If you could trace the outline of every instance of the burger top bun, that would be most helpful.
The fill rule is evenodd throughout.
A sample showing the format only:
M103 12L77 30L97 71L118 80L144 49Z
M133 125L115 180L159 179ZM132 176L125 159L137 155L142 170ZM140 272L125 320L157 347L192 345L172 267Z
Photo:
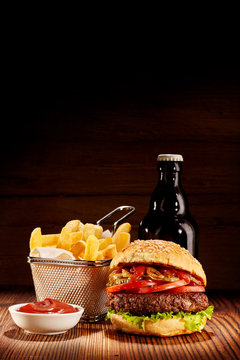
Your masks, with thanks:
M134 263L163 265L168 266L187 271L192 274L197 276L203 280L205 287L206 285L206 276L201 264L184 248L177 244L173 242L162 240L137 240L131 243L114 257L111 262L110 267L112 269L114 269L121 265Z
M174 336L178 335L189 334L197 331L198 330L189 331L185 326L184 319L180 318L161 319L157 321L153 322L148 320L145 321L145 330L141 329L136 325L131 324L131 323L124 319L122 315L115 314L111 314L111 321L113 326L116 330L120 330L127 333L143 335L152 335L165 337L166 336ZM206 325L207 318L204 318L202 325L202 328Z

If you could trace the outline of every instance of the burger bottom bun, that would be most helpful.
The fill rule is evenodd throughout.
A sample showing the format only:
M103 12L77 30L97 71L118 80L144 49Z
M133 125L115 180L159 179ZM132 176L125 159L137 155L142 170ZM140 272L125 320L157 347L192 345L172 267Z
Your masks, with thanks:
M145 322L145 330L141 329L136 325L132 325L129 321L125 320L122 315L115 314L111 314L110 318L113 325L116 330L120 330L127 333L143 335L150 335L166 337L180 335L188 334L198 331L196 330L190 331L185 327L185 323L182 318L162 319L154 322L147 320ZM206 324L207 318L203 318L203 328Z

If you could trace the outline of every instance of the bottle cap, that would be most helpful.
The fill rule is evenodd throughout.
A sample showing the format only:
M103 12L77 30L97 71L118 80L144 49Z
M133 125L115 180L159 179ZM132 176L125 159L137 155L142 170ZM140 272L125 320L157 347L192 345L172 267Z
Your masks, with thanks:
M175 161L173 162L181 161L182 163L183 159L183 156L179 154L159 154L157 158L157 161Z

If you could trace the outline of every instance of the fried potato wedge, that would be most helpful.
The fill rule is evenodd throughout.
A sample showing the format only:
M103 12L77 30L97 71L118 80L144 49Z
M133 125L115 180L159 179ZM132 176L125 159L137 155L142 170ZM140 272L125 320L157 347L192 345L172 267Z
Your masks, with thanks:
M129 245L130 241L130 234L127 232L121 232L116 240L116 244L117 252L121 251L124 248L128 245Z
M104 260L104 256L102 251L98 251L96 260L99 261L100 260Z
M80 220L72 220L68 222L67 223L65 226L66 227L70 229L71 229L72 232L77 232L79 230Z
M112 259L117 253L116 245L115 244L111 244L106 247L106 248L102 250L102 252L104 259Z
M112 238L110 237L108 237L104 239L100 239L99 242L100 243L99 246L99 250L103 250L105 248L109 245L112 244Z
M59 237L58 243L57 244L57 248L61 248L70 251L71 245L71 239L70 235L71 233L71 229L67 227L63 227Z
M85 242L82 240L76 242L71 245L71 251L76 259L80 258L83 259L84 257L86 246L86 242Z
M39 227L33 230L31 234L30 241L29 246L30 244L30 250L32 250L37 247L41 247L42 245L42 239L41 228Z
M70 233L71 243L72 244L73 244L83 239L83 232L81 231L77 231L79 232L74 232Z
M82 231L83 233L84 228L84 224L80 221L77 231L79 232Z
M42 235L42 245L40 246L45 247L56 247L59 240L60 234L45 234L47 235Z
M84 225L83 234L83 240L87 241L87 240L90 235L94 235L96 238L100 239L102 235L103 231L103 228L101 226L89 223L87 223Z
M129 233L131 230L131 224L129 223L124 223L122 224L118 227L116 231L112 237L113 241L113 243L116 243L120 233L125 232Z
M86 243L86 247L83 259L86 260L90 261L94 261L97 259L99 246L99 240L96 236L92 235L90 235L87 239Z

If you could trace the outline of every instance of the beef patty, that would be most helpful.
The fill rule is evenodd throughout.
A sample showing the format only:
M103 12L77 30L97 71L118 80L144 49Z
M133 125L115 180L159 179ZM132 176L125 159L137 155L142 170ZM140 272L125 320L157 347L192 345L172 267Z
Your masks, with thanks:
M203 293L184 293L180 294L164 293L137 294L132 293L112 293L108 295L107 303L106 305L117 311L129 312L135 315L146 315L153 314L159 312L169 312L178 313L179 311L190 312L194 313L206 309L209 305L207 296Z

